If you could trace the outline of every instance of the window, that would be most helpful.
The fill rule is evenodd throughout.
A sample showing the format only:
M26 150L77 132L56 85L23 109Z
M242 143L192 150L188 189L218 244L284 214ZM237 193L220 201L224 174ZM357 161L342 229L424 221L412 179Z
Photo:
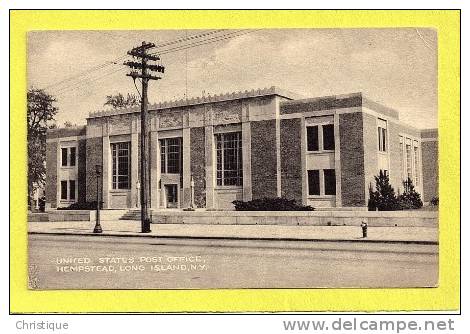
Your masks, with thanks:
M71 200L75 200L75 180L69 180L69 191L70 191L69 195L69 199Z
M121 142L117 143L111 143L112 165L112 189L129 189L130 181L130 142Z
M406 146L406 177L412 179L412 161L411 148L411 144L407 143Z
M334 125L332 124L322 125L323 139L323 149L326 150L334 150L335 148L334 129Z
M319 170L308 170L308 189L309 195L320 195L320 187Z
M414 185L417 186L419 185L419 153L418 148L416 145L414 148ZM414 144L417 145L417 143Z
M61 166L65 167L70 166L76 166L76 147L64 147L62 148L61 149Z
M307 129L307 150L310 151L317 151L319 150L318 131L318 126L308 126Z
M325 195L336 195L336 185L335 170L333 169L326 169L322 172L324 172Z
M215 134L216 146L217 178L217 186L242 186L243 182L242 148L241 132L231 132L227 133Z
M68 198L67 189L68 189L67 185L67 181L61 181L61 200L67 200Z
M334 125L332 124L324 124L326 125L307 126L307 151L312 152L321 150L335 150ZM321 136L319 132L321 126ZM320 144L322 141L322 149ZM322 140L320 143L320 138Z
M386 152L387 150L387 124L385 120L379 119L378 122L378 141L379 151L382 152Z
M61 165L64 166L68 166L68 149L66 148L62 148L61 151Z
M181 173L182 169L182 142L181 138L167 138L160 140L161 169L161 173L171 173L176 174Z
M70 147L70 166L75 166L76 164L76 148L74 147Z

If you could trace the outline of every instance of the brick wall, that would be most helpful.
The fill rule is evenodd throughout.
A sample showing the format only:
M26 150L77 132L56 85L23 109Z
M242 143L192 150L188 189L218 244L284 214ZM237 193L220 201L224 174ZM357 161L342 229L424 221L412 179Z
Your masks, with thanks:
M363 125L363 113L348 113L344 114L340 114L339 119L340 143L341 157L341 169L342 173L341 178L341 187L342 191L341 196L343 206L362 206L366 205L365 196L364 160Z
M378 146L377 117L364 113L362 114L363 120L363 146L364 158L363 156L364 164L364 179L362 182L364 183L365 191L367 191L365 199L365 204L367 204L369 194L368 190L370 185L375 189L375 176L378 175L379 170L378 155ZM388 126L389 124L392 122L388 122Z
M263 121L251 122L251 155L252 187L252 198L254 199L266 197L277 197L277 170L276 147L276 120L267 120Z
M438 196L438 183L439 179L438 164L438 141L427 141L421 143L422 157L422 162L423 194L423 201L426 202L430 201L434 196Z
M205 177L205 131L204 127L196 127L190 129L190 153L191 159L190 164L191 174L193 175L194 185L194 197L195 205L200 208L206 206L206 195L205 188L206 190Z
M390 169L389 173L390 177L390 183L394 188L396 193L403 191L402 179L403 175L403 159L402 152L399 141L400 126L394 122L388 122L387 126L388 126L389 137Z
M46 179L45 190L46 202L51 205L52 209L57 207L57 142L47 142L46 145Z
M86 168L86 149L87 151L86 143L86 139L80 139L78 142L78 164L77 162L78 173L77 177L78 177L77 183L78 191L78 196L77 201L81 203L86 202L86 179L87 175Z
M315 98L289 101L281 102L280 107L280 114L302 113L311 111L322 110L326 110L343 108L360 107L362 104L362 96L359 92L345 96L330 96Z
M281 193L283 197L290 199L295 199L298 203L302 203L302 180L301 157L301 118L296 118L294 119L285 119L280 121L280 142L281 164Z
M91 202L96 200L96 174L95 167L97 164L102 165L102 138L98 137L96 138L87 138L86 143L86 201ZM80 184L79 187L80 190Z

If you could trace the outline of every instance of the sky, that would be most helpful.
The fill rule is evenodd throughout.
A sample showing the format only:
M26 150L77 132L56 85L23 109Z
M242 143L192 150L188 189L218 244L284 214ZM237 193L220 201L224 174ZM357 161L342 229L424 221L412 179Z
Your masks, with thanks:
M56 97L59 110L56 119L59 125L67 121L79 125L84 124L90 112L107 109L104 105L107 95L121 93L137 93L132 79L124 74L128 72L122 64L127 59L126 52L144 41L155 43L165 69L162 79L149 84L149 103L246 90L275 86L291 91L307 98L361 92L370 99L399 111L401 121L420 128L437 128L437 34L435 30L423 28L395 28L390 29L272 29L237 31L191 30L127 31L37 31L28 33L28 86L42 89ZM223 40L168 53L162 51L201 40L215 39L219 35ZM160 45L198 35L204 36L166 46Z

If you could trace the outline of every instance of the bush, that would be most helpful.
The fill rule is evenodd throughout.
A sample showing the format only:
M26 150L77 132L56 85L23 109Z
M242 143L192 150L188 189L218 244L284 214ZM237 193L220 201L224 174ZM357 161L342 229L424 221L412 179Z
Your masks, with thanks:
M398 196L398 200L400 208L400 209L404 210L409 209L418 209L422 207L423 203L421 199L420 194L416 191L411 179L409 177L407 180L403 182L404 187L404 191L402 194Z
M97 204L96 200L91 202L77 202L72 204L67 207L60 207L56 209L60 210L96 210ZM100 207L102 210L103 204L103 202L102 201Z
M430 204L433 206L438 206L439 204L439 197L437 196L435 196L431 199Z
M314 211L314 208L311 206L298 204L295 200L289 200L285 198L263 198L244 202L237 200L232 202L234 205L236 211Z
M393 188L390 184L388 175L380 171L378 176L374 176L376 185L375 186L376 190L374 191L371 184L369 187L369 198L368 207L369 211L390 211L399 210L400 208L399 202L396 196Z

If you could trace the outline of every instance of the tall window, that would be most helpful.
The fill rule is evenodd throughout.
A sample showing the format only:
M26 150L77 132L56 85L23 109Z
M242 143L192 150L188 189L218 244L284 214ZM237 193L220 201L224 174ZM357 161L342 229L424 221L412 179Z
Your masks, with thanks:
M62 148L61 151L61 165L64 166L68 166L68 148Z
M161 173L170 173L177 174L181 172L182 168L182 142L181 138L167 138L160 140L161 168Z
M406 173L407 173L406 177L412 179L412 159L411 146L411 142L409 145L407 142L406 147Z
M65 180L61 181L61 200L67 200L68 198L68 194L67 189L68 191L67 182L68 181L63 181Z
M241 132L231 132L229 133L221 133L215 135L216 144L217 168L217 186L242 186L243 182L242 150Z
M318 130L318 126L308 126L307 129L307 150L310 151L318 151L319 149Z
M70 153L69 157L70 161L70 166L75 166L76 164L76 148L74 147L70 147Z
M335 149L334 130L334 125L332 124L322 125L323 139L323 149L326 150L333 150Z
M417 186L419 185L419 154L418 147L416 146L414 146L414 185ZM417 145L416 143L415 145Z
M65 167L68 166L75 166L76 164L76 147L65 147L61 148L61 166Z
M379 119L378 122L378 141L379 151L382 152L386 152L387 150L387 124L385 120Z
M324 172L325 195L336 195L336 185L335 170L333 169L326 169L322 172Z
M308 170L308 189L309 195L320 195L320 177L319 170Z
M307 126L307 151L312 152L322 150L335 150L334 125L332 124L325 124L323 125ZM322 147L320 147L320 136L322 140Z
M130 189L130 142L121 142L117 143L111 143L112 165L112 189Z
M75 200L75 180L69 180L69 199L71 200Z

